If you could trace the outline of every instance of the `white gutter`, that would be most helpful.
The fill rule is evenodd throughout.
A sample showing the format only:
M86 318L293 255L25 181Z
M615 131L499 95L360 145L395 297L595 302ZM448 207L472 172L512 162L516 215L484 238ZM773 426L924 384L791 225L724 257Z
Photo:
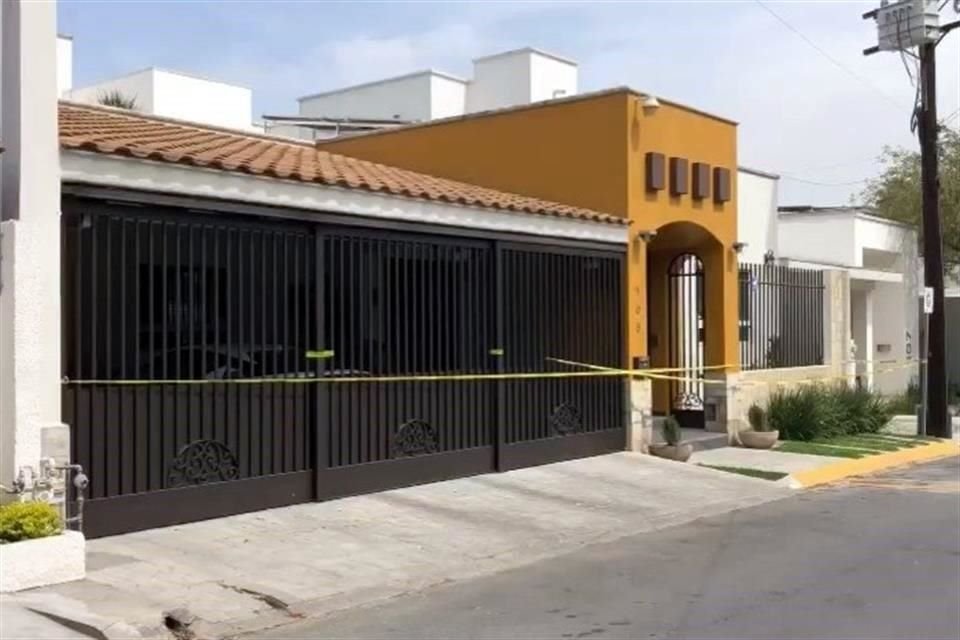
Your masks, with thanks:
M540 214L523 213L429 201L421 199L244 174L74 150L61 150L61 179L67 182L144 191L182 196L192 196L238 202L447 226L610 243L625 244L628 239L627 226Z

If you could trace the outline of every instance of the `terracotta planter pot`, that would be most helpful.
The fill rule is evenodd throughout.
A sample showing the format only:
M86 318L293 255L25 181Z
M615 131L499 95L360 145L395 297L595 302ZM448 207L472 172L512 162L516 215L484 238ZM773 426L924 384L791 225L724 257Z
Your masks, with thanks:
M779 436L779 431L754 431L743 431L739 433L740 441L744 447L756 449L771 449L777 443Z
M681 462L686 462L692 454L693 450L692 444L682 443L676 446L662 443L651 444L649 448L651 454L663 458Z

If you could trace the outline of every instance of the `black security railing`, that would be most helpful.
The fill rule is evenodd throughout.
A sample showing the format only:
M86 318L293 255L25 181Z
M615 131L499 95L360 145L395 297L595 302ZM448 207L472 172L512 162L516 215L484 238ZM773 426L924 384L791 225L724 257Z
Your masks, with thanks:
M823 271L762 264L741 264L739 274L739 331L740 363L742 370L750 370L817 365L824 363L824 288Z
M88 510L94 536L460 475L510 468L622 448L625 417L620 378L555 377L559 373L620 366L623 361L623 254L617 249L409 231L110 203L70 201L64 214L63 417L72 427L72 454L90 477ZM508 379L495 378L497 373L528 374Z

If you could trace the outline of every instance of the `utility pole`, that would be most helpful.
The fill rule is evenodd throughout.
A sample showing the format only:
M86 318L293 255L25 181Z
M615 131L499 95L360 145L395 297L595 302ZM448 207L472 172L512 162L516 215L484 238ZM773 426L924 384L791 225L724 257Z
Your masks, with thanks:
M940 26L936 0L904 0L892 3L883 0L880 8L866 13L862 17L875 19L878 27L878 45L864 50L866 56L882 51L897 51L902 55L915 45L919 48L920 70L920 102L915 113L921 153L922 213L924 284L933 291L933 308L928 317L925 351L920 354L926 360L925 379L924 415L921 420L927 434L943 438L952 437L952 428L947 410L946 385L944 290L944 275L939 194L938 145L939 128L936 112L936 46L949 31L960 26L960 21Z
M920 62L921 102L918 117L918 132L921 150L922 212L924 274L925 286L933 289L933 310L928 319L926 364L926 434L944 438L952 437L952 429L947 411L946 384L944 286L942 231L939 202L938 131L936 96L936 63L935 58L936 42L929 42L920 46Z

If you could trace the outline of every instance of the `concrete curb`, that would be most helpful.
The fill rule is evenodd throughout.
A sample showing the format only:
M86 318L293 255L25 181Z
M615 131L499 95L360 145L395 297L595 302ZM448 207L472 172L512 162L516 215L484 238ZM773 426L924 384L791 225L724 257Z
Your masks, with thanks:
M79 614L75 612L65 612L55 611L45 607L27 607L27 609L67 628L97 640L139 640L142 636L139 631L132 626L122 622L109 621L101 617L87 614Z
M837 481L848 477L867 474L907 464L931 460L960 454L960 445L950 440L942 440L921 446L857 459L845 460L814 469L798 472L789 476L789 486L796 488L807 488Z

